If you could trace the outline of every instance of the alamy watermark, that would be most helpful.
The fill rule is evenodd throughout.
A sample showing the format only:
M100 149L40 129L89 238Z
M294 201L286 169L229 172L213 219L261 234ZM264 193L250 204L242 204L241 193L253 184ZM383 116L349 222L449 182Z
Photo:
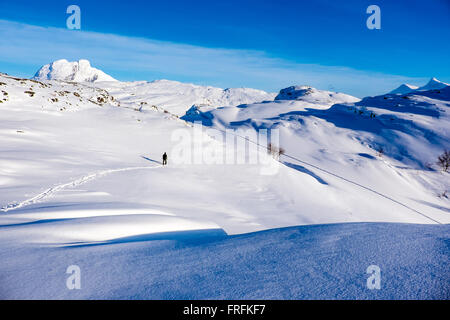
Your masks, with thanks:
M172 132L171 139L175 144L171 151L171 161L176 164L195 165L259 165L261 174L269 175L277 173L279 165L278 161L280 156L284 152L279 143L279 129L260 129L256 130L252 128L234 130L232 129L220 130L203 126L201 122L195 122L192 128L177 129Z
M379 266L375 265L371 265L366 269L366 273L370 275L367 280L366 284L368 289L372 290L377 289L377 290L381 289L381 270Z
M377 29L381 29L381 10L379 6L375 5L369 5L371 6L367 7L366 13L371 15L367 18L366 23L367 28L370 30Z
M80 30L81 28L81 10L79 6L77 5L71 5L67 7L66 12L68 14L72 14L67 18L66 23L66 25L68 29L73 30Z
M67 267L66 272L66 273L71 275L66 279L66 287L70 290L72 290L77 289L77 290L81 289L81 270L79 266L77 265L71 265Z

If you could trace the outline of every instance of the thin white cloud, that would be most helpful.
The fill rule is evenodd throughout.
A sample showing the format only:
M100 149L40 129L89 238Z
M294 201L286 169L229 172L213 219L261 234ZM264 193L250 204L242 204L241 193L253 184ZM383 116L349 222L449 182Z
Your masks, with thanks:
M274 91L287 86L297 84L307 84L322 89L329 89L346 92L358 96L372 95L389 91L403 82L421 84L427 79L413 78L356 70L350 68L297 63L272 57L261 51L210 48L148 39L92 32L77 31L52 27L48 28L9 21L0 20L0 62L9 63L40 66L55 60L63 58L70 60L89 59L94 66L119 79L131 80L129 74L147 75L147 79L132 79L136 80L153 80L155 76L172 79L226 87L251 87Z

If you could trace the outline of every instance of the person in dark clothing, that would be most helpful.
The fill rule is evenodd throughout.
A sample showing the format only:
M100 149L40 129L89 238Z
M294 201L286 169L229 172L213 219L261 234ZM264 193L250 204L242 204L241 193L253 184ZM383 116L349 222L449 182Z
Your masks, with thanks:
M167 165L167 156L166 152L165 152L162 157L163 159L163 165Z

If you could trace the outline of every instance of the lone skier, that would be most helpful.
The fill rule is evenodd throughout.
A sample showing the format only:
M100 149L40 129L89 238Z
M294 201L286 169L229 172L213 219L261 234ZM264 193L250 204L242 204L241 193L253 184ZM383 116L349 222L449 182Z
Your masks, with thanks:
M163 165L167 165L167 156L166 152L165 152L162 157L163 159Z

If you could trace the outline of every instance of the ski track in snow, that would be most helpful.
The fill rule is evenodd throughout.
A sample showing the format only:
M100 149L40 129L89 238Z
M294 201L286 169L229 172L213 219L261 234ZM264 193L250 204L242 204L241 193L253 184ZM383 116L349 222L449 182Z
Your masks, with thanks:
M158 168L163 166L151 166L153 167L145 166L139 167L130 167L124 168L103 170L95 173L92 173L70 182L54 186L39 194L29 199L16 203L12 203L2 207L0 211L5 212L16 209L39 202L55 193L60 191L68 187L73 187L78 186L93 180L104 176L109 174L128 171L137 170L153 169Z
M112 173L136 170L160 168L160 166L147 167L131 167L105 170L90 174L68 183L62 184L52 187L32 198L16 203L12 203L2 207L0 211L6 212L36 203L63 189L80 185L88 182L92 180ZM352 184L374 193L378 195L410 210L438 224L442 224L442 223L407 205L395 199L370 188L324 169L287 154L283 154L282 156L286 157L299 162L345 181ZM235 133L234 135L258 146L267 149L267 147L263 146L256 142L252 141L246 137L241 136Z

